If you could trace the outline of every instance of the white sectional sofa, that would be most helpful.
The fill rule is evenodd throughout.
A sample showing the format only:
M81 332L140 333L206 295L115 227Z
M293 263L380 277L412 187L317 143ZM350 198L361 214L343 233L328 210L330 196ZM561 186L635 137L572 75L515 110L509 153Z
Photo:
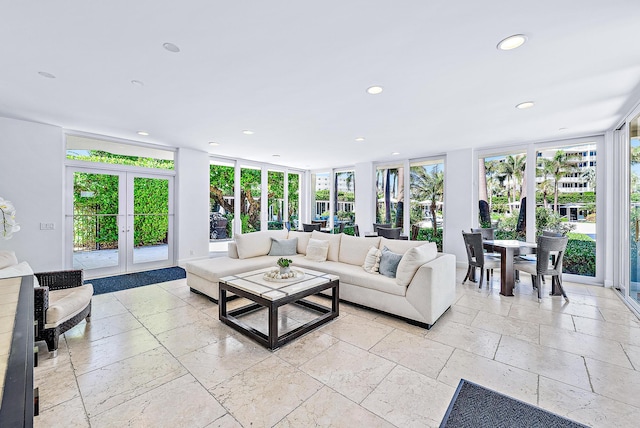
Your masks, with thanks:
M238 235L235 241L229 243L228 256L186 263L187 283L193 292L204 294L216 303L219 295L218 282L221 277L261 268L275 266L279 256L270 256L272 241L297 238L297 255L284 256L293 260L293 266L313 269L340 276L340 299L400 317L412 323L428 328L453 304L455 297L456 260L454 255L436 252L435 244L422 241L391 240L378 237L355 237L343 234L329 234L318 232L305 232L278 230ZM395 253L404 254L399 264L397 279L364 271L363 266L368 252L372 246L381 249L385 247ZM326 261L312 261L305 257L307 246L310 238L330 242ZM423 258L414 259L419 250L431 260L422 263ZM413 247L425 246L405 254Z

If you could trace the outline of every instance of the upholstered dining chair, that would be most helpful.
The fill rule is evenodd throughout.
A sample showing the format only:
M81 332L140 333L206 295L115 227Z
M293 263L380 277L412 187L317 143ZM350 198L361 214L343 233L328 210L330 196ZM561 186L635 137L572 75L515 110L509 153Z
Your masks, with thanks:
M388 239L399 239L402 229L401 227L394 228L378 227L377 230L379 236L384 237Z
M36 326L35 341L45 340L49 351L53 353L53 357L57 356L59 336L75 326L85 319L89 322L91 315L91 304L93 293L93 285L83 283L83 270L68 270L63 271L40 273L35 273L39 286L34 287L34 310Z
M493 270L493 269L500 268L501 261L499 257L495 257L484 253L482 236L480 232L472 233L462 231L464 241L468 259L468 268L463 284L470 278L472 270L480 267L480 278L478 282L480 288L482 287L483 277L486 270L487 283L489 283Z
M562 266L564 253L568 242L568 237L537 236L537 243L536 256L535 260L522 259L514 261L514 270L529 273L532 277L533 287L537 288L538 296L538 302L542 301L541 295L542 283L545 274L552 276L552 282L558 286L563 297L568 302L569 300L562 286Z
M321 229L321 225L320 223L306 224L303 223L302 225L303 227L303 231L306 232L311 232L315 230L320 231Z

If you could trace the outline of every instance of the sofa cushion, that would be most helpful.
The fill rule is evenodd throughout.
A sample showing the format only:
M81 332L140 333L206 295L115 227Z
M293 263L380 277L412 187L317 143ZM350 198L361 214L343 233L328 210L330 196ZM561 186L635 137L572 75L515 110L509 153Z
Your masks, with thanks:
M268 255L271 256L288 256L297 254L297 238L289 239L279 239L271 238L272 240L271 248Z
M389 250L396 253L403 254L407 251L412 248L417 247L426 243L426 241L422 241L400 240L389 239L382 237L379 244L378 248L382 249L386 246Z
M328 253L329 247L329 242L324 240L319 240L311 238L308 244L305 258L312 261L321 262L326 261Z
M436 244L432 242L429 242L420 246L409 249L402 257L397 267L396 280L398 285L405 286L409 285L418 269L424 264L436 258L437 254L437 248Z
M244 234L239 234L235 236L238 255L240 259L245 259L254 257L267 255L271 248L271 238L282 239L286 239L288 232L285 228L284 230L272 230L255 232Z
M0 251L0 269L3 269L8 267L17 265L18 261L16 257L14 252L12 251L2 250L4 251Z
M61 289L49 292L49 306L46 312L45 321L45 328L51 328L55 327L76 315L86 308L90 302L93 295L93 288L91 284L86 284L77 287Z
M364 264L362 266L365 271L370 273L377 274L379 273L380 260L381 254L381 250L374 246L372 246L369 250L365 258Z
M363 265L368 252L372 245L377 247L379 238L370 238L358 237L342 234L340 239L339 262L341 262L359 266Z
M395 278L398 265L402 257L402 254L395 253L391 251L386 247L384 247L381 254L379 270L380 274L391 278Z
M329 242L329 247L327 256L327 260L332 261L339 261L339 257L341 234L333 234L325 233L318 231L314 230L311 235L312 239L327 241Z
M288 238L290 239L297 238L297 253L302 254L306 254L306 251L309 240L311 237L311 232L289 231Z
M246 259L229 259L225 257L219 257L195 261L186 263L185 268L187 275L195 275L215 283L219 283L219 278L251 270L264 268L272 266L276 267L277 257L263 256ZM219 296L211 296L217 299Z
M229 243L228 241L228 249L227 253L228 257L233 259L237 259L239 258L238 254L237 247L236 243L234 241L230 241Z

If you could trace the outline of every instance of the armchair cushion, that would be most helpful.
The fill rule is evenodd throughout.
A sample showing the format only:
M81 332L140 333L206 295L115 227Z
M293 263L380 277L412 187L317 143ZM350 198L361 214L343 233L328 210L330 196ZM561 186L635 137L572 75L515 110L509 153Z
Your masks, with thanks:
M79 313L88 306L93 295L93 286L90 284L86 284L79 287L59 289L49 292L49 306L46 311L45 322L45 328L53 328L73 317Z

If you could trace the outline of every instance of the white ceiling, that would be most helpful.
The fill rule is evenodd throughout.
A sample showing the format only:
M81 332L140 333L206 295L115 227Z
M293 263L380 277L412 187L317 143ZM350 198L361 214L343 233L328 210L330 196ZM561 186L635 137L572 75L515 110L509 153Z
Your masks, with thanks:
M640 0L584 0L492 1L462 0L198 1L116 0L20 1L0 0L0 115L58 125L68 129L169 146L189 147L225 156L269 162L308 169L390 159L395 151L401 159L429 156L460 148L493 146L592 135L612 128L640 97ZM506 52L495 49L499 40L516 33L526 34L528 42L519 49ZM374 96L365 92L370 85L383 85L384 93ZM528 99L536 102L532 109L518 110L513 106ZM170 53L162 47L168 41L180 47L181 53ZM54 74L55 80L39 76L39 70ZM151 133L147 138L136 134L139 129ZM132 79L144 82L143 88L132 84ZM208 141L220 142L220 147L209 147ZM255 131L255 135L243 135L245 128Z

